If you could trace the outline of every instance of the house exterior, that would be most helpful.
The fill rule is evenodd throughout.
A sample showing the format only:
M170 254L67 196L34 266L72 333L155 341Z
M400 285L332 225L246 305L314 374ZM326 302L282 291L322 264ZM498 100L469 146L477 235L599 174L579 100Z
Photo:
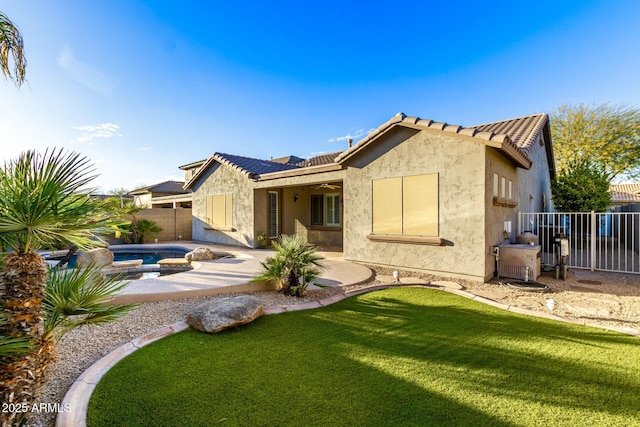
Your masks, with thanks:
M198 166L184 187L193 191L193 240L256 247L257 236L262 233L272 240L282 234L300 234L310 243L321 246L341 246L346 260L406 269L413 269L443 276L482 281L492 276L494 269L493 246L515 236L517 211L550 211L550 182L555 173L548 119L546 113L466 128L404 115L399 113L347 150L303 160L293 157L295 162L262 160L217 153Z
M609 190L611 194L612 200L611 207L616 207L640 203L640 183L627 183L625 184L611 184Z
M140 188L129 192L129 196L133 197L136 205L145 208L164 208L191 207L191 192L184 189L184 182L172 181L165 181L160 183Z

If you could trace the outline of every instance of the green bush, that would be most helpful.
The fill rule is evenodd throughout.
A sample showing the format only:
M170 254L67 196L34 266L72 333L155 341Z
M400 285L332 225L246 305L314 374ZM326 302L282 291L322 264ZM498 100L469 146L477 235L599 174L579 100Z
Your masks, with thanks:
M263 249L267 248L269 240L265 232L259 232L257 236L257 241L259 248Z
M566 169L552 181L551 185L552 193L552 198L556 211L563 212L582 212L595 211L599 212L606 211L611 204L611 195L609 191L610 183L608 176L603 170L588 160L575 160L568 163Z
M134 218L129 227L129 234L124 236L127 243L144 243L152 239L163 230L156 222L151 220Z
M304 296L309 283L311 283L320 273L322 266L320 262L323 258L317 254L316 248L310 247L301 236L296 235L290 236L283 235L277 240L273 242L273 247L276 253L275 256L269 258L261 264L264 270L262 274L253 279L253 282L269 282L274 284L286 294L294 296Z

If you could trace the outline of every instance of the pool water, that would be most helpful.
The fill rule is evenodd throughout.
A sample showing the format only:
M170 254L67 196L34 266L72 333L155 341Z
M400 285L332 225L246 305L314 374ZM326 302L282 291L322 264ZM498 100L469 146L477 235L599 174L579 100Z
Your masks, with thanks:
M167 258L184 258L186 252L164 251L160 251L158 252L132 252L114 253L114 261L126 261L143 259L143 264L157 264L159 260ZM68 263L68 268L74 268L76 264L76 256L74 255Z
M185 252L165 252L143 253L137 253L131 252L129 253L114 253L114 261L120 261L137 260L142 259L144 264L157 264L159 260L167 258L184 258Z

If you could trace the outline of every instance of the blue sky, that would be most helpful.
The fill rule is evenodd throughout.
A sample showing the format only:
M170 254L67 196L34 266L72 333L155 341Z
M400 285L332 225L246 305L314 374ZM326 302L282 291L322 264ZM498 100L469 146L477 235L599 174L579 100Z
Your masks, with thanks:
M27 83L21 90L7 82L0 84L0 162L17 156L19 152L29 148L62 147L85 154L95 165L100 177L93 183L105 192L122 186L128 189L183 176L178 166L205 158L217 151L267 159L292 154L304 157L345 149L349 135L356 141L400 111L410 115L467 126L552 110L564 103L612 102L640 106L640 1L581 1L411 2L288 2L146 1L102 0L82 1L18 0L0 2L0 8L23 32L28 62Z

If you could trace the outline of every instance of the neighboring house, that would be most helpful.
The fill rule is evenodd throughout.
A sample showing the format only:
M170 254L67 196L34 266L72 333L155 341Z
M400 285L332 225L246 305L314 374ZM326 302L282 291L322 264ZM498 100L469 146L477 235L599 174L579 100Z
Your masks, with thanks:
M548 118L545 113L467 128L406 116L400 113L345 151L316 157L291 164L216 153L199 166L185 185L186 190L193 190L193 240L255 247L258 234L265 233L271 240L282 234L300 234L311 244L341 246L346 260L393 267L421 270L442 276L457 277L480 281L492 276L494 269L493 246L504 241L506 228L511 230L509 236L513 241L516 231L517 211L550 211L550 182L555 173Z
M629 184L611 184L609 190L611 194L612 198L612 203L611 203L613 207L627 205L631 204L640 203L640 183L633 183Z
M140 188L129 192L129 195L134 197L136 205L145 208L164 208L191 207L192 200L191 197L191 192L184 189L184 182L170 181L166 181L160 183Z
M207 159L203 159L205 160L201 160L180 166L179 165L179 169L184 170L185 174L184 182L188 182L204 163L206 163Z

